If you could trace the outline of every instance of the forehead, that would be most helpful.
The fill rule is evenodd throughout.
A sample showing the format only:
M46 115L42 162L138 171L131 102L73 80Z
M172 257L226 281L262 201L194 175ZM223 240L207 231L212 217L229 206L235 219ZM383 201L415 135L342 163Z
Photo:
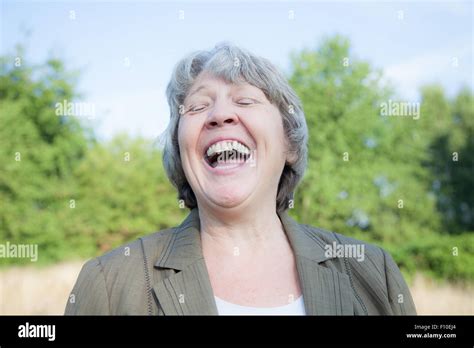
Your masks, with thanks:
M251 89L261 91L258 87L253 86L241 77L233 81L231 81L223 77L217 76L206 71L204 71L198 75L191 86L188 92L186 97L199 93L199 92L217 88L221 85L224 84L234 89Z

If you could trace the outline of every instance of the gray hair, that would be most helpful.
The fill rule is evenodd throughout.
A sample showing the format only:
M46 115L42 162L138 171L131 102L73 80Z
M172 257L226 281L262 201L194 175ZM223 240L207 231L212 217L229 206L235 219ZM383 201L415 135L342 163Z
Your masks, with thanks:
M178 196L189 209L197 207L197 201L195 195L186 178L182 166L178 141L178 130L180 114L185 98L196 78L201 72L205 71L230 83L246 82L262 90L270 102L278 107L281 115L288 148L295 160L285 163L279 182L276 203L276 208L279 213L288 209L289 203L293 198L293 192L305 172L307 161L307 142L308 134L306 122L300 100L285 78L268 60L254 55L249 52L234 45L223 42L210 51L198 51L190 54L181 60L175 67L166 91L168 101L170 109L170 122L164 134L163 165L170 181L178 189Z

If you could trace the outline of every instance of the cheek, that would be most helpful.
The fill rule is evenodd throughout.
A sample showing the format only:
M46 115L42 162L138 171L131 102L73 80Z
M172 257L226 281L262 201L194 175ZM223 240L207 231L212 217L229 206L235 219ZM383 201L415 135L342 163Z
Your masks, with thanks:
M180 156L183 169L186 175L190 170L190 159L189 159L192 147L191 142L192 133L190 132L191 128L189 126L186 122L180 122L178 130L178 141L180 152Z
M287 147L285 139L286 139L284 132L283 121L278 109L271 109L256 115L251 115L245 118L245 122L254 139L258 142L264 142L266 150L270 150L272 156L280 156L284 151L285 153Z
M198 130L197 125L193 125L191 120L182 118L179 122L178 129L178 142L180 150L181 156L186 156L196 147L197 141L199 134L196 130Z
M271 116L271 120L268 122L267 129L268 135L271 140L273 146L275 150L277 156L282 155L283 157L285 152L287 147L285 138L286 140L283 124L283 120L281 115L278 109L274 108L273 112Z

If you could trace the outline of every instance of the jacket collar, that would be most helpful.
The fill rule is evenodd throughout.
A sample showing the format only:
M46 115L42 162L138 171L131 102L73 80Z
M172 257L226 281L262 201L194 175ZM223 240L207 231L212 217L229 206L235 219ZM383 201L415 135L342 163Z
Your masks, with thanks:
M189 265L203 258L200 234L200 228L199 211L195 207L189 214L183 222L177 228L173 233L170 241L162 254L155 264L155 267L160 268L168 268L180 271L185 269Z
M187 217L175 231L165 251L157 261L154 267L163 268L168 268L178 270L182 270L203 257L200 235L200 227L199 212L196 208L191 211ZM332 257L326 257L324 248L325 244L321 239L305 230L288 215L287 212L278 214L296 256L300 256L318 263L325 261Z
M173 233L166 247L154 266L159 269L172 269L177 271L156 284L153 288L161 307L166 315L193 314L218 314L201 247L199 209L193 209L184 221ZM321 265L332 257L325 255L325 242L316 234L296 222L286 212L278 214L294 252L307 314L353 314L349 279L347 275Z

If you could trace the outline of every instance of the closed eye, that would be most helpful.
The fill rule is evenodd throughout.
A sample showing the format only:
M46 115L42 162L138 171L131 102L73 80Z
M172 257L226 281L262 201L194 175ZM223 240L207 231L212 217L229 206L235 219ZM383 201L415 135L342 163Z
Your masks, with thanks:
M256 103L256 100L249 98L242 98L244 99L239 99L237 102L237 104L246 106L247 105L251 105Z
M188 112L198 112L203 111L206 107L207 106L202 104L200 105L193 106L188 109Z

